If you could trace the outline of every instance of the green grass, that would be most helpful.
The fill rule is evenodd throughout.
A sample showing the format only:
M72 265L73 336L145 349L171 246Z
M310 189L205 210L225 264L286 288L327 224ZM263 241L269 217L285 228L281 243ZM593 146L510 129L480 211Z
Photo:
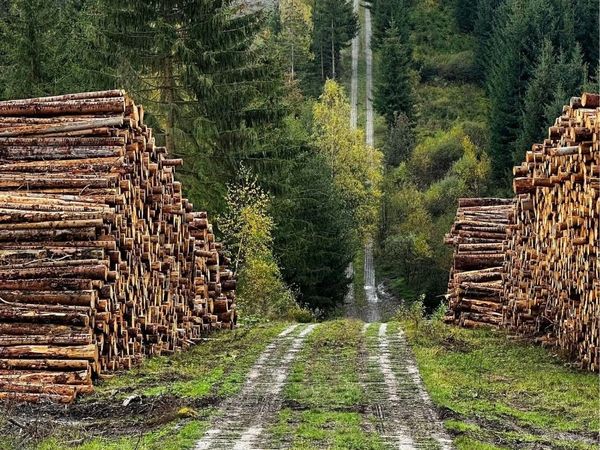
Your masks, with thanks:
M295 411L288 408L281 411L279 417L279 421L271 430L273 437L283 443L287 442L286 448L301 450L337 449L342 450L354 449L359 450L379 450L384 448L380 441L374 436L364 432L361 414L353 412L313 411ZM290 443L290 436L294 436Z
M147 359L140 367L124 373L100 384L97 390L97 396L123 397L135 394L150 396L169 394L197 399L233 395L241 385L245 374L268 343L286 326L282 323L257 325L250 328L242 328L229 332L223 332L196 346L189 350L170 357L158 357ZM91 401L97 400L95 396L87 398Z
M358 382L359 364L359 348L362 337L362 322L351 320L338 320L323 324L316 328L314 332L307 337L306 344L292 367L285 389L285 398L296 404L300 404L304 408L320 409L324 408L337 409L352 408L363 402L363 393Z
M158 449L163 450L179 450L188 448L192 448L195 443L203 434L207 427L208 423L203 421L193 420L182 423L168 425L163 427L156 431L130 437L124 437L115 439L101 438L95 438L80 445L66 445L62 442L54 438L50 438L41 443L37 448L39 450L56 450L70 448L81 450L150 450Z
M456 444L459 449L482 448L536 448L541 445L553 448L598 448L591 443L599 428L599 381L597 375L571 369L544 348L509 340L504 332L499 330L465 330L439 324L433 329L426 324L417 332L412 322L402 323L412 346L427 390L436 406L449 410L452 418L445 421L446 428L457 436Z
M366 430L369 426L360 412L365 401L365 393L359 384L360 358L359 350L363 344L362 322L353 320L339 320L322 324L309 336L303 349L292 367L284 392L286 402L289 407L283 409L279 414L277 423L269 430L276 445L297 449L381 449L382 445L377 435Z

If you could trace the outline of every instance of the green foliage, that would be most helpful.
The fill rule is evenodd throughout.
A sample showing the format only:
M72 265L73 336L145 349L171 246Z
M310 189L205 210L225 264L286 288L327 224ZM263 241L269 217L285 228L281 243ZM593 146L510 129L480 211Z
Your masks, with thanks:
M270 202L268 195L260 188L255 177L243 166L240 170L238 182L229 186L226 198L228 209L221 218L220 225L225 241L233 255L236 274L239 270L238 304L243 314L261 316L268 319L285 318L292 318L298 308L292 293L285 284L272 251L273 240L272 235L274 224L272 217L268 213Z
M425 138L413 150L408 160L387 173L385 182L384 215L380 237L379 259L382 271L390 278L403 281L395 284L396 292L408 300L412 300L422 293L426 294L426 306L432 310L439 302L439 294L445 291L450 251L441 243L452 222L458 198L465 196L480 196L488 191L491 168L490 159L482 149L473 143L471 136L482 146L487 142L479 124L467 122L456 126L447 132L438 132L434 136Z
M69 91L95 90L111 87L113 83L106 74L106 69L111 67L111 62L104 57L104 43L98 29L98 12L99 6L97 0L35 0L31 1L12 0L3 5L0 15L0 98L17 98L57 94Z
M411 50L407 42L407 30L400 30L396 24L392 23L383 36L380 46L380 54L373 103L374 107L386 120L389 127L393 124L396 116L401 113L410 116L412 111L412 107Z
M313 26L312 15L312 8L308 2L304 0L280 0L278 3L279 23L278 36L279 44L285 56L287 69L291 77L295 78L298 67L306 67L307 64L315 58L311 48Z
M456 53L435 55L431 57L421 56L419 63L420 65L420 73L422 81L432 81L440 78L452 82L479 83L481 79L480 72L476 61L474 52L471 50L466 50Z
M487 122L489 103L482 88L471 84L428 84L420 84L416 89L415 119L417 123L416 132L420 138L432 135L441 130L446 131L456 124L465 121L478 123L484 137L489 135Z
M411 0L373 0L370 5L372 11L373 33L373 43L375 48L378 49L390 29L395 27L403 31L402 37L406 43L408 36L408 13Z
M473 30L474 28L477 17L477 7L473 5L473 0L455 0L455 9L456 21L459 28L463 31L468 32Z
M314 139L316 147L330 168L334 181L345 207L352 212L357 240L367 240L375 233L379 209L379 202L381 195L380 185L382 178L381 168L382 158L381 152L366 145L363 131L359 129L353 130L349 122L350 112L350 106L342 87L332 80L328 80L325 84L323 93L318 103L314 107Z
M276 43L272 35L265 32L261 14L238 14L238 2L231 0L192 0L184 2L135 0L127 2L115 0L102 0L104 7L104 25L117 64L116 78L119 84L125 87L147 106L149 124L154 128L159 144L165 144L171 153L186 157L187 164L180 173L187 190L186 194L196 203L210 206L211 211L224 209L223 199L227 182L233 181L239 161L244 161L258 173L274 170L274 161L281 153L277 138L283 107L280 101L284 96L283 70L279 52L272 51Z
M311 77L318 82L313 82L312 89L308 89L312 93L320 92L320 86L328 79L337 79L342 72L340 54L341 50L349 46L353 37L357 34L359 28L358 17L354 14L351 0L312 0L314 29L312 39L312 49L315 59Z
M515 164L523 160L526 151L536 142L540 142L547 135L547 127L553 124L555 118L561 114L563 105L569 101L568 93L579 93L587 78L587 71L583 63L580 49L577 45L571 55L566 56L563 52L556 56L550 41L545 42L525 95L523 110L523 122L521 132L517 140L514 157Z
M406 160L412 151L415 143L415 139L414 124L407 115L402 113L396 115L392 126L388 128L387 134L383 150L384 154L385 162L387 166L397 167L402 162Z
M464 133L460 128L456 127L449 132L439 132L434 136L427 138L417 145L414 150L409 161L410 170L419 186L424 187L442 178L449 170L454 162L458 160L463 154L463 145Z
M556 0L508 0L497 9L497 17L487 50L487 85L491 103L490 117L491 139L490 151L496 180L500 181L509 180L514 154L519 162L523 152L518 145L533 144L525 141L538 133L542 125L535 110L524 129L522 123L523 114L528 114L527 108L536 109L536 102L544 104L548 91L559 93L560 97L551 100L558 101L578 93L583 83L580 74L585 72L582 55L577 49L574 30L574 15L573 3ZM540 97L539 81L548 78L550 45L561 49L562 68L566 74L565 79L553 82L551 86L544 86L544 93ZM546 55L539 56L544 47ZM544 45L545 40L551 43Z
M288 284L298 290L298 302L314 310L326 311L342 303L350 281L346 276L345 271L357 247L353 240L353 218L351 212L346 208L336 187L329 167L322 156L308 150L298 155L294 162L280 180L280 185L288 187L273 202L273 212L277 225L274 231L275 244L274 248L280 262L284 278Z

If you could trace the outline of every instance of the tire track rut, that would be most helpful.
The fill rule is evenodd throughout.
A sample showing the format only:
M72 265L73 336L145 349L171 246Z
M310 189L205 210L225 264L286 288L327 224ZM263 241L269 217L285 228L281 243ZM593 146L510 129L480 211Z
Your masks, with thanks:
M306 326L292 325L279 334L272 343L267 346L250 371L239 393L225 402L216 417L212 420L211 427L196 444L195 450L224 449L246 450L258 448L258 442L262 436L265 425L271 422L280 409L283 401L281 394L292 363L305 342L305 338L313 331L316 325L312 324Z
M403 450L424 449L438 449L447 450L452 449L452 441L446 433L421 382L420 377L409 348L401 333L388 334L387 323L370 325L377 326L377 336L367 336L366 346L367 369L362 376L362 383L368 395L370 413L385 444L391 448ZM368 331L369 325L366 324L364 330Z

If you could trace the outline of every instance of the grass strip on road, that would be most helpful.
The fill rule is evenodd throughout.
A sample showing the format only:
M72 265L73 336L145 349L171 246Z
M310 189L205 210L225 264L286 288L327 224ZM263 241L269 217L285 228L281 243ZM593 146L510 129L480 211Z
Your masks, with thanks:
M285 391L287 406L280 412L278 420L269 431L272 437L274 447L298 449L350 449L377 450L385 448L364 414L366 394L359 383L359 371L363 370L360 350L363 345L362 322L354 320L339 320L319 325L313 334L309 336L292 369Z

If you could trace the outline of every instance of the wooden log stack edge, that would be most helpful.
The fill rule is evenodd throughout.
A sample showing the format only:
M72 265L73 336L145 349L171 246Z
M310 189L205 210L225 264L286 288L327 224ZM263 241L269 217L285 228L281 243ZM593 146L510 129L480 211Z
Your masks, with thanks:
M0 102L0 400L72 402L77 394L93 391L93 380L105 373L129 368L147 356L169 354L189 347L213 329L231 328L236 324L235 295L236 281L205 212L195 212L174 177L174 168L182 164L181 159L170 159L164 147L157 146L151 129L144 124L144 110L123 91L115 90Z
M522 164L514 168L514 223L507 227L507 241L503 247L504 259L494 270L502 277L493 279L501 289L500 298L502 315L493 321L534 342L553 347L581 368L593 371L600 371L600 267L598 263L600 226L600 95L587 93L580 97L572 98L552 127L543 143L533 145ZM456 277L465 276L458 273L457 265L464 261L458 242L457 229L464 220L460 205L457 220L446 240L455 246L454 263L448 292L450 311L448 321L463 326L473 326L472 322L462 319L467 309L464 298L467 294Z
M522 164L514 168L514 189L517 196L516 225L511 233L504 269L504 295L506 299L504 322L507 327L540 343L556 347L566 356L575 360L583 368L598 372L600 365L600 269L598 263L598 251L600 227L600 94L585 94L580 98L573 98L549 130L548 138L543 143L533 145Z
M450 231L445 237L445 244L454 246L454 254L448 287L448 310L445 318L446 322L469 328L501 324L503 315L502 290L502 269L508 229L514 220L514 201L509 199L489 198L460 198L456 219Z

